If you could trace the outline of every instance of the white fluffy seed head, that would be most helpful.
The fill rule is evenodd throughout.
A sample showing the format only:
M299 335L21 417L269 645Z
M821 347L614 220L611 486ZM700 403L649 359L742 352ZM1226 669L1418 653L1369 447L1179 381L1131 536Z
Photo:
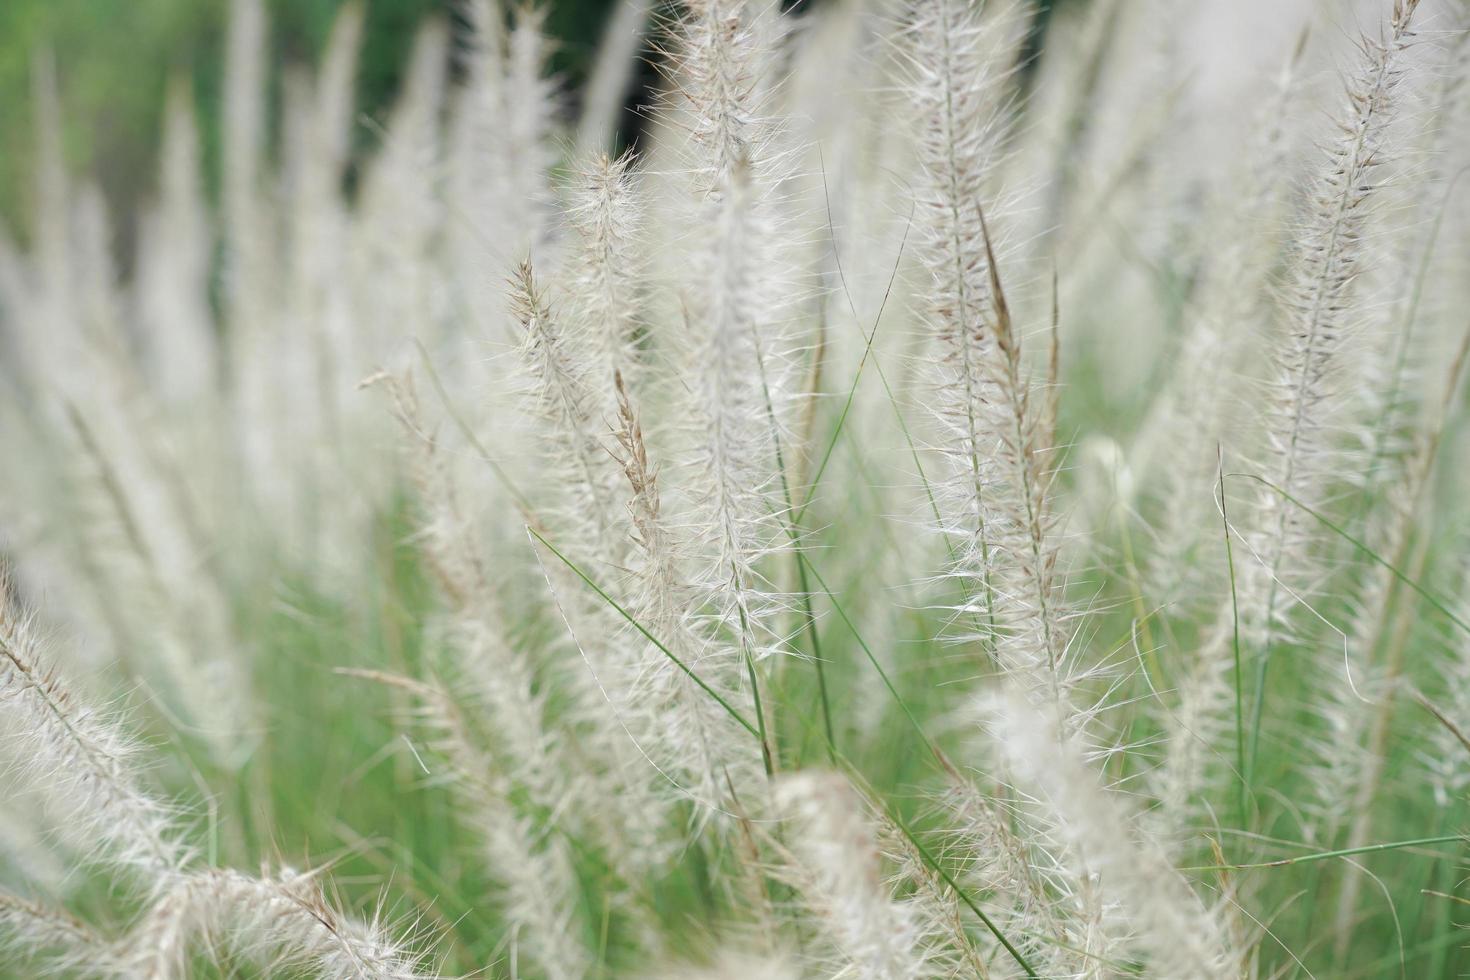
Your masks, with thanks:
M145 890L156 889L165 876L184 866L190 857L175 810L145 787L139 775L141 751L128 733L104 712L74 696L43 658L33 618L15 609L7 595L0 603L0 728L4 733L5 764L36 794L69 840L91 849L98 861L126 872Z
M749 697L742 697L739 654L723 638L709 635L706 620L698 614L699 591L689 579L690 556L686 531L665 512L656 465L651 459L631 393L617 375L618 422L615 431L619 459L631 494L628 504L634 546L628 580L630 613L667 649L661 650L631 626L623 629L629 656L628 707L652 738L645 748L665 775L702 810L700 820L724 810L732 797L756 798L759 785L754 755L745 749L743 734L693 678L697 678L731 703L748 707ZM671 659L669 653L688 668L693 677Z
M612 418L616 410L612 380L615 374L635 390L639 390L645 366L638 347L639 311L646 274L643 241L645 207L629 153L614 158L600 152L584 165L574 179L567 216L575 238L569 261L569 306L583 340L597 357L590 367L590 383L601 394L604 417Z
M906 92L918 126L917 232L927 280L922 295L938 350L934 404L944 471L936 487L940 529L952 557L946 574L965 594L954 610L952 637L989 646L1005 670L1027 675L1061 693L1067 648L1049 496L1053 450L1043 397L1033 397L1033 383L1022 360L1020 330L1014 325L995 261L1007 193L998 180L1006 146L1009 56L1020 42L1007 17L983 18L977 6L956 0L924 0L909 9L905 55Z
M612 501L618 470L608 448L608 418L602 415L606 397L597 377L602 364L587 337L570 328L563 308L554 308L528 262L522 262L512 280L510 294L511 310L524 331L520 355L530 377L528 399L544 427L543 453L563 492L543 510L561 537L569 554L589 571L602 576L623 562L627 538L622 515Z
M33 967L47 969L55 974L85 978L111 978L124 975L124 966L113 945L82 922L63 912L11 895L0 893L0 949L4 954L0 962L13 958Z
M836 974L871 980L915 980L932 975L918 916L909 903L896 901L888 891L877 836L862 799L842 775L831 772L802 772L784 776L776 788L777 805L792 827L791 846L797 862L791 877L839 958Z
M685 372L674 414L679 421L679 504L697 559L693 581L713 632L731 638L747 659L758 660L785 647L778 620L786 601L767 578L768 556L789 546L781 526L790 482L792 411L798 400L799 342L791 336L791 310L800 290L787 276L791 244L786 238L780 181L787 164L779 130L770 117L769 91L784 21L774 8L732 0L697 0L673 29L670 76L679 93L663 114L689 134L684 150L687 239L679 272L679 330L667 337Z
M1362 38L1363 61L1348 78L1344 105L1336 123L1337 129L1311 187L1284 288L1284 331L1274 353L1276 368L1273 402L1266 435L1270 477L1275 486L1309 507L1319 507L1332 478L1338 429L1345 422L1343 398L1352 392L1354 378L1343 374L1353 361L1342 356L1360 332L1363 312L1354 288L1371 255L1364 232L1392 143L1403 56L1413 37L1409 24L1419 0L1396 0L1383 38ZM1319 531L1299 506L1265 487L1256 510L1256 533L1249 542L1261 561L1247 563L1242 579L1240 605L1249 642L1257 649L1293 634L1292 600L1286 592L1310 585L1314 571L1314 541Z
M189 976L194 956L203 951L214 957L231 956L270 972L304 970L323 980L426 980L435 975L422 967L420 955L388 936L380 922L352 920L332 907L313 878L287 871L275 876L257 878L231 871L208 870L175 877L121 944L119 955L126 965L122 975L141 980L182 980Z
M1107 904L1124 909L1131 944L1146 957L1151 969L1161 976L1225 977L1234 975L1221 926L1180 874L1172 868L1159 844L1142 830L1123 798L1103 785L1066 723L1051 703L1038 707L1023 690L1012 687L1004 694L981 703L1015 782L1032 796L1052 823L1078 879L1099 889Z

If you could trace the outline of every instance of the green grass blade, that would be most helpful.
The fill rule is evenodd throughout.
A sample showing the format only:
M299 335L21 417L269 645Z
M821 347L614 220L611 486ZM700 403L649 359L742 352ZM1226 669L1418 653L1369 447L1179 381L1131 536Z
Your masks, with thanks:
M751 735L762 740L764 750L764 742L758 729L646 628L592 579L577 565L568 558L533 527L526 525L527 532L545 547L642 635L715 701L739 724Z

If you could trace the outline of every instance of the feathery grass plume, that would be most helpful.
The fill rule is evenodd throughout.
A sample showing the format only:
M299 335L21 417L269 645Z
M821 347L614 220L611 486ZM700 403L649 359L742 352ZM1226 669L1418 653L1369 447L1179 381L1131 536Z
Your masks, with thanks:
M520 229L517 252L512 257L518 259L528 254L541 255L547 247L550 210L550 194L546 176L558 158L551 142L558 110L557 83L547 75L551 46L544 31L548 8L529 0L522 0L512 7L511 29L507 39L506 82L506 114L502 139L510 156L507 168L510 211L504 228Z
M1333 846L1344 826L1357 826L1370 809L1385 760L1383 743L1401 682L1405 616L1410 614L1389 570L1376 566L1367 569L1353 602L1352 619L1346 631L1341 663L1315 694L1311 708L1322 724L1307 768L1313 795L1308 808L1323 846ZM1424 445L1407 464L1398 484L1389 493L1381 520L1372 526L1368 539L1378 554L1416 579L1423 567L1423 550L1411 554L1414 531L1422 515L1419 510L1429 472L1429 446Z
M510 285L510 306L524 332L521 353L532 379L530 399L550 438L543 442L546 456L567 494L557 515L566 529L571 555L598 563L588 569L595 574L620 565L626 548L626 532L613 505L612 489L617 470L603 440L607 420L596 417L601 404L598 393L604 386L593 381L602 366L598 348L568 328L562 310L553 311L546 293L538 286L530 261L524 261L517 268Z
M218 352L208 294L213 235L204 201L199 140L189 85L175 77L168 88L161 160L160 191L157 209L148 215L141 233L136 290L139 317L147 331L143 339L151 379L165 404L197 407L209 396L219 379Z
M445 138L445 187L448 210L447 241L450 277L465 320L475 333L483 334L503 316L500 285L483 273L486 268L504 268L522 256L490 238L495 229L511 227L499 217L506 198L507 174L503 156L509 150L501 136L505 90L505 27L499 3L494 0L469 0L461 7L467 30L462 40L458 66L464 80L452 94Z
M888 24L870 3L851 3L832 8L829 16L801 19L793 33L788 77L779 92L783 116L802 125L803 142L793 150L801 155L793 168L794 193L820 203L798 219L809 224L801 236L807 243L802 265L816 285L809 298L817 324L808 389L813 395L802 408L808 417L820 421L823 386L829 379L846 378L865 353L867 336L893 278L894 254L900 251L910 209L906 188L887 177L907 164L909 150L903 142L886 138L891 100L867 96L891 83L891 63L880 56ZM849 408L866 411L886 423L892 408L881 400L857 399ZM802 456L794 486L802 490L810 477L809 453ZM880 339L897 340L899 334L883 331Z
M1296 68L1304 46L1305 34L1258 115L1248 153L1212 206L1216 216L1204 222L1211 240L1220 244L1205 254L1177 361L1135 442L1136 461L1162 510L1150 530L1155 546L1143 571L1143 593L1168 609L1168 619L1182 629L1198 618L1197 600L1215 602L1227 573L1227 562L1202 560L1207 548L1218 547L1219 519L1214 493L1222 443L1239 450L1257 436L1254 421L1244 417L1247 406L1235 403L1231 378L1245 374L1245 363L1255 349L1253 332L1240 326L1264 323L1262 297L1281 250L1284 185L1292 155L1285 122L1296 91ZM1231 622L1222 615L1212 626L1191 636L1195 651L1180 680L1175 700L1163 721L1165 748L1162 763L1151 777L1159 800L1160 831L1166 844L1176 844L1207 811L1224 781L1239 777L1224 760L1230 755L1221 747L1233 739L1234 673Z
M355 237L360 252L355 258L354 281L365 293L360 309L368 319L358 329L366 334L355 344L357 356L373 359L348 366L359 378L388 356L390 346L402 337L404 322L417 323L426 340L437 338L443 314L436 306L440 273L431 255L443 219L436 181L425 178L439 169L441 146L441 115L445 93L449 32L443 21L430 20L416 34L402 90L388 120L381 150L364 176Z
M486 268L508 268L532 256L543 269L556 269L556 242L550 233L551 201L549 174L559 158L554 148L560 109L557 81L547 75L551 45L544 33L545 10L530 3L515 3L509 31L500 0L471 0L464 8L470 30L463 65L465 80L455 97L447 137L447 203L451 214L448 230L451 272L473 324L482 331L499 328L504 318L503 290L483 273Z
M952 850L966 858L963 881L982 902L1001 934L1008 937L1042 976L1086 976L1100 968L1100 961L1088 956L1106 958L1109 948L1102 930L1103 913L1085 878L1080 880L1070 872L1063 851L1050 837L1049 829L1018 801L984 793L973 780L953 778L939 803L946 816L945 832L952 843Z
M1451 193L1460 175L1448 172L1459 161L1451 138L1456 125L1457 93L1470 77L1470 4L1457 3L1443 45L1424 44L1411 81L1421 82L1407 93L1414 132L1393 162L1398 166L1388 188L1396 199L1385 207L1371 234L1398 239L1390 255L1371 268L1370 284L1384 294L1368 343L1361 345L1362 396L1354 400L1363 433L1365 462L1347 477L1357 496L1349 516L1348 531L1375 544L1386 541L1379 553L1394 554L1398 535L1413 531L1402 511L1422 489L1413 476L1423 463L1424 437L1436 440L1450 406L1430 404L1435 385L1426 373L1448 355L1457 336L1434 336L1448 298L1430 287L1434 277L1455 275L1440 256ZM1385 579L1374 571L1362 592L1377 592ZM1432 102L1416 114L1417 103L1432 95Z
M420 31L393 95L372 81L385 46L366 2L346 0L318 66L275 65L264 0L231 0L218 180L208 181L181 85L166 93L159 187L134 220L131 180L94 182L66 167L93 147L62 116L114 97L37 59L31 226L0 238L0 451L0 547L76 643L57 651L73 692L35 663L33 622L0 616L0 712L0 888L0 946L22 955L8 975L403 977L442 972L582 980L639 976L1046 977L1453 974L1470 956L1452 942L1470 761L1462 611L1441 597L1463 572L1465 405L1424 383L1463 331L1470 199L1461 180L1469 34L1452 35L1470 0L1376 0L1389 27L1372 30L1325 160L1299 158L1295 107L1339 90L1313 82L1323 43L1302 53L1302 82L1268 78L1313 0L1159 7L1100 0L1039 19L1035 0L851 0L783 13L777 0L687 0L656 15L664 83L638 132L610 133L649 3L622 4L590 89L565 94L549 70L561 4L465 0ZM106 707L137 682L149 685L138 730L169 738L148 770ZM963 767L975 675L999 668L989 742ZM411 902L443 928L437 963L418 924L387 929L371 909ZM1251 511L1237 469L1256 471L1295 497ZM278 869L327 852L340 890ZM392 107L356 134L359 84ZM384 364L391 412L353 384ZM1076 434L1078 467L1061 468L1057 426ZM408 380L408 353L423 358L421 407ZM184 815L168 804L194 784L203 798ZM906 518L931 509L931 533L908 533ZM802 646L821 669L772 654ZM1248 781L1244 745L1264 730ZM1269 373L1279 398L1250 400Z
M510 304L525 333L520 353L532 379L528 396L543 425L542 454L546 472L555 474L560 493L548 494L536 517L545 520L561 543L561 550L577 568L605 582L626 566L630 545L626 518L615 502L619 468L610 450L604 388L593 381L600 365L598 346L569 329L564 308L555 310L536 282L530 262L522 262L511 283ZM576 650L587 662L570 672L585 749L596 759L589 765L599 779L606 775L607 786L594 794L614 801L606 810L606 840L614 860L633 886L666 855L667 847L660 840L667 812L650 787L651 771L637 744L650 725L648 706L636 704L629 688L638 678L640 654L622 641L634 641L617 613L560 564L545 569L554 604L563 618ZM565 600L556 582L567 583Z
M464 84L455 94L446 136L446 203L449 213L448 237L451 277L472 324L482 331L499 327L504 320L502 292L483 274L486 268L507 268L532 256L546 268L556 268L549 230L551 206L548 175L557 159L553 146L559 107L556 82L547 75L550 45L544 34L545 10L528 1L514 3L509 31L501 0L470 0L462 8L470 30L463 55Z
M267 947L299 951L324 977L405 978L421 976L378 929L339 921L320 898L294 887L291 900L298 908L294 932L271 916L252 923L238 896L250 892L257 901L272 885L230 872L188 872L195 853L185 842L176 812L140 784L137 746L115 721L77 700L41 658L33 620L13 607L8 581L0 585L7 598L0 608L0 728L6 732L5 750L12 777L40 798L64 837L90 849L104 863L132 873L156 904L134 934L121 943L106 944L81 925L33 906L0 898L0 926L15 930L6 940L32 946L58 946L69 975L168 977L186 975L185 943L196 930L228 930L237 955L257 955ZM324 928L333 938L313 936ZM201 877L213 884L198 888Z
M1349 828L1344 844L1350 850L1367 844L1390 748L1390 740L1404 676L1413 617L1418 607L1414 597L1406 597L1388 569L1374 564L1357 597L1358 608L1348 640L1343 683L1330 685L1319 713L1328 721L1328 733L1319 755L1325 777L1318 787L1331 839L1340 825ZM1420 578L1426 563L1427 542L1415 539L1415 528L1430 526L1424 507L1448 410L1455 404L1470 343L1467 336L1449 370L1449 378L1441 404L1429 408L1419 430L1416 450L1404 464L1398 484L1389 490L1375 543L1394 568L1405 569L1412 580ZM1352 921L1362 883L1360 875L1350 872L1340 892L1334 926L1338 964L1346 957Z
M1015 40L1004 24L981 19L972 5L956 0L925 0L911 8L908 94L918 114L920 183L917 191L922 261L933 282L924 293L942 353L937 387L946 471L941 484L941 526L954 560L947 576L962 582L966 599L955 611L960 639L990 641L1003 668L1058 684L1066 647L1055 572L1056 555L1047 500L1053 467L1038 429L1040 400L1034 399L996 267L982 202L1003 199L996 179L1005 141L1008 79L990 68L1007 54L999 42Z
M261 185L261 163L266 141L265 74L267 23L263 0L232 0L227 33L221 135L222 282L236 432L244 457L244 472L257 481L277 472L268 354L270 309L277 292L273 287L268 221ZM273 478L270 484L256 487L261 499L277 503L285 482Z
M952 968L933 961L930 936L924 934L912 903L896 901L885 885L881 853L874 828L864 814L864 803L843 775L833 772L806 771L785 775L777 782L777 804L793 828L791 844L795 864L788 870L808 909L815 915L836 958L831 974L871 980L906 980L951 975Z
M355 383L381 363L401 367L409 331L436 345L449 314L443 274L436 257L444 210L436 181L449 35L444 23L430 18L415 34L401 88L384 125L377 128L380 150L357 169L357 192L348 209L343 206L344 159L335 156L351 147L351 83L357 36L355 7L339 13L328 61L314 93L297 99L301 132L294 144L302 165L288 177L290 191L278 217L290 268L281 270L280 298L267 341L254 352L267 360L272 384L283 391L272 400L269 421L281 466L300 476L293 485L258 490L262 509L278 523L284 540L272 544L335 583L334 590L361 586L362 565L355 551L396 489L387 451L392 427L370 399L355 397ZM353 485L353 494L334 493L342 485Z
M17 958L32 966L41 966L50 974L81 978L114 978L125 974L113 947L84 923L67 914L21 898L0 892L0 963L5 958Z
M447 673L454 690L474 708L501 741L497 752L514 778L546 812L560 812L574 796L578 767L567 757L562 741L549 719L545 690L538 690L533 667L524 655L507 642L503 609L478 544L475 528L464 513L437 436L425 423L411 379L384 373L368 380L384 384L392 400L392 411L402 426L421 513L418 543L447 610L444 634Z
M1365 460L1345 476L1353 498L1343 523L1347 531L1416 579L1428 558L1428 540L1412 541L1435 518L1425 499L1446 421L1453 411L1465 345L1452 360L1448 389L1436 405L1433 373L1449 354L1449 336L1436 336L1437 325L1461 326L1442 316L1448 297L1430 286L1435 278L1455 275L1439 256L1452 181L1445 178L1455 162L1448 131L1454 127L1455 93L1470 75L1465 55L1470 49L1470 4L1456 3L1445 45L1423 44L1409 82L1421 82L1402 96L1417 131L1393 162L1397 167L1385 191L1394 194L1393 202L1381 207L1369 235L1397 238L1391 254L1366 271L1364 278L1385 297L1360 352L1361 395L1354 399ZM1353 770L1362 769L1367 783L1359 793L1370 799L1376 790L1373 752L1350 763L1346 756L1367 733L1370 718L1361 706L1367 698L1377 701L1370 743L1387 736L1403 664L1403 640L1416 599L1404 593L1386 568L1374 565L1352 576L1340 583L1351 614L1345 677L1323 693L1322 717L1339 726L1339 737L1324 739L1322 761L1351 781ZM1333 828L1365 819L1364 814L1346 812L1347 801L1334 802L1334 790L1346 786L1329 778L1320 787L1324 822ZM1345 565L1359 557L1355 548L1340 540L1336 545ZM1414 119L1411 109L1432 91L1435 100Z
M772 7L738 0L697 0L686 4L681 16L672 26L669 78L678 99L667 106L685 126L697 190L717 199L725 181L741 170L750 169L761 181L779 177L777 120L771 116L774 79L770 72L776 65L785 27Z
M3 747L9 765L39 796L49 814L62 820L66 837L93 849L98 860L137 876L143 889L155 889L192 856L183 840L175 810L143 786L138 775L138 747L115 721L76 699L42 657L34 619L14 606L8 579L0 583L0 726L7 734Z
M687 580L682 529L664 512L657 468L650 460L639 417L621 374L613 375L619 414L614 432L631 495L627 504L632 523L634 551L630 569L630 608L635 618L702 682L746 714L746 700L740 697L740 665L738 654L720 637L703 637L695 606L696 593ZM631 687L631 708L647 715L659 739L647 748L656 753L660 770L674 775L675 782L700 805L700 821L719 810L729 797L752 799L757 777L750 754L742 749L744 734L695 681L653 645L630 635L642 655L633 665L636 681Z
M1175 696L1160 720L1163 731L1163 751L1159 766L1149 774L1150 788L1159 801L1154 828L1162 844L1175 854L1183 849L1186 839L1198 833L1202 822L1215 818L1213 810L1229 780L1239 779L1233 747L1236 737L1236 693L1230 622L1218 623L1213 631L1201 636Z
M351 95L360 13L350 4L338 15L318 84L295 72L283 84L279 167L266 166L265 12L256 0L242 0L233 7L226 72L224 210L222 277L230 412L241 452L224 460L226 487L264 524L269 532L233 542L242 554L288 552L298 567L311 566L348 579L362 568L347 552L366 526L387 482L362 462L373 455L356 452L364 419L380 420L349 399L352 383L380 358L383 319L391 314L382 271L360 269L382 213L376 188L382 158L365 168L358 208L372 217L349 223L342 201L342 184L353 118ZM327 488L349 481L361 491L321 506ZM419 300L406 285L394 297ZM400 226L405 246L413 237ZM408 279L411 263L398 269ZM404 210L412 210L403 189ZM428 303L414 307L420 317Z
M1352 288L1365 261L1364 225L1379 185L1378 172L1386 158L1403 53L1414 38L1409 25L1420 0L1395 0L1383 37L1361 39L1363 62L1347 81L1345 113L1337 120L1338 135L1326 149L1327 159L1315 178L1301 229L1293 245L1292 267L1285 288L1285 329L1274 353L1276 379L1267 430L1269 479L1276 487L1312 508L1320 507L1332 476L1334 427L1339 416L1339 355L1353 339L1360 316ZM1248 641L1256 663L1251 759L1255 758L1270 662L1280 645L1297 641L1291 595L1312 584L1315 527L1296 504L1267 487L1261 493L1251 545L1260 561L1245 564L1239 604Z
M592 973L593 958L580 937L588 935L580 886L569 845L556 810L540 810L532 814L517 813L507 798L513 788L496 776L495 760L476 753L462 723L449 728L443 720L439 727L446 729L438 749L452 760L451 779L465 807L463 818L481 839L486 865L505 888L501 903L513 943L552 980L577 980ZM426 705L426 713L447 718L453 702L441 695L437 709Z
M448 763L453 787L463 802L461 819L483 841L486 861L493 875L505 884L504 910L529 955L553 978L583 977L591 967L586 949L567 938L579 914L579 890L562 834L600 820L581 765L569 754L549 716L546 691L538 689L530 664L504 640L503 613L445 464L437 437L426 428L410 379L384 375L374 379L386 385L407 440L421 507L426 511L419 542L448 609L444 632L452 697L441 685L388 676L374 678L409 689L421 704L423 725L432 733L431 749ZM517 790L527 797L535 817L517 812L509 799ZM490 732L492 747L485 747L476 730Z
M879 813L878 839L887 859L898 868L890 878L890 887L896 895L906 892L904 899L919 923L918 932L931 938L928 954L932 968L937 970L942 963L950 974L986 977L991 973L986 960L1006 960L1013 956L1012 951L993 943L994 935L986 931L978 944L970 934L970 916L955 889L928 861L914 840L890 817ZM1035 965L1035 954L1026 956L1028 964Z
M278 875L258 878L232 871L212 869L175 877L127 936L118 955L127 963L122 975L147 980L183 980L193 974L192 957L202 951L215 963L227 957L249 962L271 973L305 971L323 980L425 980L434 975L421 969L420 956L388 935L378 921L361 922L345 917L329 904L312 876L285 871Z
M349 674L408 690L417 702L416 723L426 737L425 746L459 803L458 818L480 841L486 865L505 891L498 901L510 930L510 939L552 980L576 980L592 971L591 956L579 937L586 934L579 884L568 845L566 803L550 803L533 795L530 814L522 812L512 800L517 791L518 771L512 748L488 755L472 721L461 706L462 697L453 696L437 681L426 682L372 671L345 670Z
M990 344L980 348L995 395L981 403L989 415L983 424L992 437L992 462L997 466L988 499L992 503L984 519L994 571L991 584L997 589L995 646L999 662L1010 671L1031 674L1030 683L1046 684L1058 705L1066 699L1066 677L1070 672L1064 591L1057 572L1059 550L1050 490L1057 466L1049 396L1032 399L1035 388L1022 361L1021 338L1014 325L1001 283L983 212L980 216L994 314L987 324Z
M609 379L618 374L634 390L640 389L646 360L639 351L640 304L646 276L642 237L645 223L643 194L636 182L631 152L614 158L599 152L575 174L567 215L575 237L567 261L568 314L595 356L588 361L589 382L593 390L602 394L600 405L604 419L613 418L618 408Z
M287 90L287 114L297 125L283 127L282 153L290 156L283 168L284 232L289 258L284 272L287 314L292 319L283 342L298 351L286 366L293 371L287 396L296 399L297 425L313 420L321 438L341 438L354 406L349 402L362 372L354 342L347 258L351 218L343 200L342 185L349 159L354 119L353 87L362 40L364 9L360 3L346 3L333 22L317 77ZM320 473L323 461L309 456L298 465ZM327 483L336 475L323 472L317 479ZM312 437L302 432L297 442L310 444Z
M1267 318L1262 295L1281 254L1286 183L1294 148L1288 135L1289 112L1297 95L1297 68L1305 46L1305 33L1255 115L1247 150L1212 202L1202 228L1213 247L1206 249L1187 313L1189 320L1174 365L1139 432L1132 452L1145 484L1162 507L1150 530L1155 545L1143 570L1143 593L1166 610L1171 634L1199 618L1198 602L1216 603L1227 573L1227 563L1202 557L1218 553L1220 528L1214 495L1221 444L1243 449L1257 433L1230 381L1243 373ZM1232 777L1233 755L1223 748L1233 740L1235 692L1230 624L1223 617L1211 628L1185 639L1195 649L1163 719L1164 754L1150 778L1159 801L1157 827L1166 846L1177 846L1208 814L1222 786Z
M145 404L130 369L104 340L93 378L92 402L84 408L69 401L64 406L66 429L51 436L71 451L60 474L72 506L69 544L83 580L87 578L120 635L111 638L116 645L146 647L154 653L150 661L133 665L168 693L167 701L222 765L233 769L244 763L253 745L254 717L245 647L237 635L220 577L200 563L207 544L192 507L193 491L173 464L161 458L169 449L145 445L158 432L151 407Z
M1257 112L1246 151L1211 202L1202 227L1212 246L1206 250L1186 315L1189 319L1174 364L1132 448L1133 464L1163 509L1153 524L1155 548L1144 571L1144 594L1163 604L1186 603L1220 581L1222 563L1198 561L1200 549L1214 546L1219 526L1212 500L1217 464L1216 446L1224 443L1231 452L1248 447L1253 430L1235 396L1231 380L1244 372L1245 364L1265 326L1263 295L1282 248L1284 205L1294 148L1289 135L1290 110L1298 94L1297 69L1306 41L1305 34ZM1170 614L1187 620L1188 606ZM1212 600L1219 589L1207 590Z
M1067 720L1051 705L1038 706L1013 685L1002 695L985 699L982 706L1014 778L1053 821L1058 840L1067 848L1067 861L1077 863L1095 882L1107 905L1122 912L1129 944L1143 954L1150 973L1168 977L1225 977L1238 975L1238 966L1231 963L1222 926L1166 858L1161 847L1141 830L1133 813L1116 791L1105 788L1093 766L1088 762Z
M701 297L710 307L692 312L692 327L703 334L696 359L701 369L694 378L695 412L705 439L698 444L703 491L694 492L704 505L712 553L704 582L718 620L730 626L748 655L758 660L780 644L773 619L782 606L757 566L764 556L783 547L770 511L779 474L767 409L769 396L777 391L771 372L776 360L762 349L771 338L750 320L769 307L747 293L755 287L756 269L748 262L753 244L746 222L756 210L748 164L741 162L719 193L722 199L717 220L718 249L711 272L715 277Z
M787 295L783 269L779 183L785 163L775 123L768 116L769 89L782 26L779 13L742 0L695 0L675 27L670 78L678 96L667 112L689 135L685 150L694 212L680 297L687 334L682 405L675 409L689 442L678 457L688 474L679 482L689 501L688 523L698 529L703 566L695 572L696 604L738 642L752 687L757 684L756 663L783 646L778 619L786 604L761 570L762 558L788 547L780 524L781 441L793 396L794 351L790 348ZM773 761L759 694L752 691L768 769Z

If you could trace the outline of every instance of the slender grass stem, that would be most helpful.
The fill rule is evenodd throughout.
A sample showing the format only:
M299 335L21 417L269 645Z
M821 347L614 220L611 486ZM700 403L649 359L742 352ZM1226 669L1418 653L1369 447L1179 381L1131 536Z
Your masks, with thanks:
M1235 692L1235 731L1239 818L1242 828L1247 823L1247 803L1251 782L1251 771L1247 768L1244 732L1243 683L1243 669L1241 657L1238 593L1224 482L1223 451L1217 446L1218 471L1217 482L1221 517L1230 588L1231 604L1232 649L1234 665L1233 676Z
M1376 563L1390 572L1397 579L1415 592L1462 631L1470 635L1470 623L1450 609L1443 601L1380 555L1371 547L1320 512L1263 477L1252 473L1239 472L1226 474L1230 477L1252 480L1265 486L1308 514L1348 542Z
M629 623L722 708L743 728L760 741L769 768L770 760L762 729L751 723L736 709L646 628L575 563L568 558L533 527L526 525L526 531L545 547Z
M1258 863L1191 866L1178 869L1184 872L1227 871L1252 870L1283 867L1357 855L1389 851L1411 847L1428 846L1459 841L1464 843L1468 839L1463 833L1366 845L1350 848L1314 853Z

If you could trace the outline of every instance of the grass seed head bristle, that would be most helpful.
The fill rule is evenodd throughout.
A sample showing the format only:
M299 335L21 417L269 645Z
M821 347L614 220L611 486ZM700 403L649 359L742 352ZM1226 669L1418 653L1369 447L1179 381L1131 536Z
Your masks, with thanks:
M887 891L875 829L863 816L861 800L841 774L807 772L784 776L777 790L778 805L787 814L795 835L792 841L797 863L793 878L808 907L817 916L842 963L834 972L872 980L902 980L932 975L913 908L894 900Z
M625 0L590 18L563 0L461 0L413 24L367 0L332 0L310 15L262 0L213 0L225 20L147 17L126 3L44 39L46 0L6 0L0 69L30 62L30 116L0 85L0 124L22 119L0 176L0 550L15 576L0 582L0 947L5 975L149 980L237 974L356 980L499 976L544 980L770 977L779 980L1461 975L1470 956L1455 940L1470 763L1466 469L1470 0L1356 0L1355 14L1302 0L1200 4L939 0L795 4L766 0ZM172 39L201 30L219 58L171 50ZM136 167L156 121L157 182ZM108 54L137 34L143 59L124 68Z
M8 595L0 600L0 703L6 707L0 721L5 726L7 765L35 787L51 817L63 819L66 836L94 850L98 859L133 874L145 890L152 889L191 858L191 850L183 842L179 818L172 807L146 789L139 775L136 744L122 727L77 698L43 660L33 617L16 609ZM8 581L0 581L0 592L9 592Z

